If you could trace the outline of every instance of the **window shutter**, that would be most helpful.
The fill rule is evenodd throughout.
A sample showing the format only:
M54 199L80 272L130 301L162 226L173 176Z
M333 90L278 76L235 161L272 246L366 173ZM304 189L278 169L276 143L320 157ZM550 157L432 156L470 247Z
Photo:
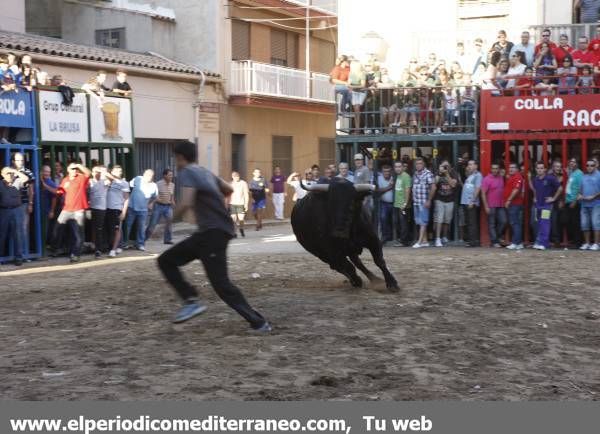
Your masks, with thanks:
M286 66L288 65L287 48L287 36L286 32L272 29L271 32L271 62L277 65Z
M246 22L238 20L232 20L232 60L250 60L250 24Z

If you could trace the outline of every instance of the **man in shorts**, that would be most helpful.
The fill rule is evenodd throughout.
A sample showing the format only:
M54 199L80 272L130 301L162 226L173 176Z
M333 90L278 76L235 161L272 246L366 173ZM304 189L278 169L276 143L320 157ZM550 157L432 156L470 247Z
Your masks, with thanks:
M238 228L241 236L245 238L244 225L245 216L248 210L250 201L249 188L247 182L241 179L238 172L234 171L232 174L232 181L231 185L233 192L229 200L231 217L233 221Z
M598 164L596 160L589 158L586 164L586 173L583 177L581 187L581 192L578 198L581 204L581 228L583 232L585 241L580 250L591 250L596 251L600 250L600 173L598 170Z
M424 160L420 157L415 160L415 171L413 176L412 187L413 204L415 224L419 227L419 234L417 242L413 246L413 248L429 247L429 243L427 237L427 228L429 221L429 213L431 206L433 196L435 192L435 180L433 175L425 166Z
M269 332L273 329L264 317L250 306L239 289L228 278L226 249L235 232L232 221L225 206L225 197L233 193L232 187L206 169L195 164L196 158L196 145L190 142L182 142L175 145L174 151L176 164L178 168L178 178L182 188L181 198L174 213L174 219L180 217L188 210L193 210L196 218L197 231L162 254L158 259L159 268L167 280L172 285L184 302L183 306L177 313L173 322L180 323L188 320L204 312L208 308L198 301L198 292L190 283L185 280L180 267L196 259L202 262L208 279L219 297L246 320L254 331Z
M253 172L253 178L249 185L249 189L252 195L253 202L252 206L252 210L254 217L256 220L256 230L259 231L262 227L262 222L264 210L266 207L266 194L269 192L267 180L262 176L261 170L257 168Z
M439 174L435 177L434 192L434 221L436 237L435 244L436 247L444 247L448 242L449 227L452 221L454 213L454 205L456 194L456 189L458 182L458 175L451 169L448 161L442 161L439 167Z

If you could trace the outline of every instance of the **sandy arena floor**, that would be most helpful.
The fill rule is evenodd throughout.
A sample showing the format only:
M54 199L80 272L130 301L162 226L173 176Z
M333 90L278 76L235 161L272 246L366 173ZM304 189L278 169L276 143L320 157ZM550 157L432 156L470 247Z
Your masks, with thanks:
M186 273L201 289L210 309L202 316L176 327L169 322L179 303L158 272L154 258L137 252L127 253L137 261L122 258L62 267L65 260L49 262L50 267L18 270L3 266L0 276L0 395L4 399L39 400L74 399L154 400L159 399L192 400L225 399L248 400L295 400L318 399L363 400L593 400L600 399L600 255L596 252L561 251L517 253L494 249L413 249L387 248L385 254L390 268L401 283L402 291L392 295L381 288L350 289L342 277L299 248L287 227L275 227L233 243L230 260L231 274L255 307L269 317L276 330L269 336L255 336L238 316L215 297L198 262L186 267ZM375 269L368 258L367 267Z

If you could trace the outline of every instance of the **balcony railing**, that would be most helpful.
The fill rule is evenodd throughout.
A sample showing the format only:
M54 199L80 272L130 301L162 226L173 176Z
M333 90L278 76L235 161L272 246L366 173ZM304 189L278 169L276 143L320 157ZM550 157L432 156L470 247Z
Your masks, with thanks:
M245 95L250 96L254 95L293 99L332 104L335 103L333 87L329 81L329 76L325 74L311 73L308 78L306 72L307 71L251 61L233 61L231 67L230 95Z

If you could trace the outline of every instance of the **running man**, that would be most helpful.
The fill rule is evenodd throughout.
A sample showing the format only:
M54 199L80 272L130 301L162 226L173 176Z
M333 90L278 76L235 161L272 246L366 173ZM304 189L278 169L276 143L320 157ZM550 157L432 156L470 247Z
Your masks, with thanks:
M267 180L262 176L261 170L257 168L253 172L253 178L249 184L249 188L252 195L253 202L252 207L253 214L256 221L256 231L262 229L262 219L264 211L266 207L266 194L269 192Z
M249 207L250 196L248 184L243 180L241 180L239 173L234 171L232 174L232 180L231 187L234 189L229 201L231 218L239 230L241 236L245 238L244 225L244 219Z
M268 321L259 313L250 307L240 290L229 280L227 268L226 248L235 233L232 221L225 206L225 197L233 193L231 186L206 169L195 164L196 158L196 145L190 142L181 142L174 146L175 161L179 170L179 178L182 188L182 196L174 213L174 219L181 217L188 209L193 209L198 227L195 233L163 253L158 259L159 268L169 283L173 286L185 303L177 313L173 322L180 323L188 320L204 312L208 308L198 301L198 292L182 275L180 267L196 259L203 263L207 277L219 297L246 320L254 330L261 332L270 332L272 328Z

